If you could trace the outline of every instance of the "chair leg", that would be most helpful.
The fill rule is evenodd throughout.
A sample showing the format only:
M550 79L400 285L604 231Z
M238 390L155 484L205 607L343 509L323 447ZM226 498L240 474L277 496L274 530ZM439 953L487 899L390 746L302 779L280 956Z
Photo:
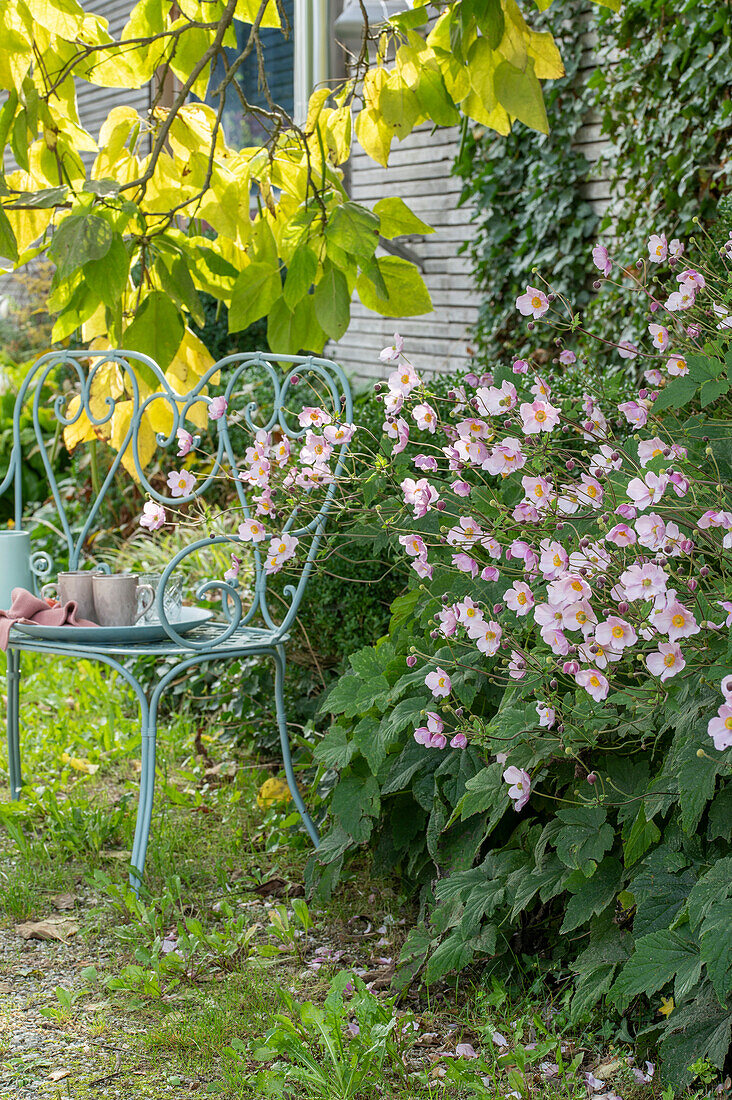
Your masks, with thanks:
M19 693L20 671L20 654L17 650L9 649L7 653L7 735L9 770L10 790L11 800L15 801L19 799L22 783L20 756L19 729Z
M134 842L131 859L130 884L135 894L139 895L144 872L154 799L156 760L156 713L151 713L147 727L142 728L141 770L140 790Z
M275 667L275 696L277 717L284 767L289 790L307 831L314 845L318 847L320 840L318 832L307 811L296 781L292 764L286 718L284 695L285 661L285 655L283 649L279 649L274 653Z

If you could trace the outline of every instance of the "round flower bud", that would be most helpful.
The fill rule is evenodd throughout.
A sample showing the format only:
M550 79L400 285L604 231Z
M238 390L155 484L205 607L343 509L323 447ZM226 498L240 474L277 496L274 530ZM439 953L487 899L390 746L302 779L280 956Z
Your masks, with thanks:
M408 667L413 668L417 663L417 658L413 655L409 655L406 659L406 663Z
M586 777L586 781L591 785L595 784L597 780L597 777L594 772L590 772Z

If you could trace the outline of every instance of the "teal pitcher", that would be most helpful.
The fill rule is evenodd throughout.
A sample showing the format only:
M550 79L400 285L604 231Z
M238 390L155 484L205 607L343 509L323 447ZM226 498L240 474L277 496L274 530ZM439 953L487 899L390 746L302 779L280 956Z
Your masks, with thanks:
M10 608L12 590L18 586L33 592L34 588L30 562L31 553L29 532L12 530L0 532L0 609L6 610Z

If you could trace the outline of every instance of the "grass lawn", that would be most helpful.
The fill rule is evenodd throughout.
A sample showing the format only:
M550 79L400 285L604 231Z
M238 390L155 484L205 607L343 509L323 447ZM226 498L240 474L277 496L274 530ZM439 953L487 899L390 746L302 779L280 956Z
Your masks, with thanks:
M581 1028L570 1028L565 1013L568 989L535 967L526 967L524 985L507 988L497 976L483 981L478 969L456 983L411 990L397 999L389 988L402 941L416 914L415 899L402 895L399 883L371 879L366 862L352 868L333 901L322 910L307 904L302 885L310 847L287 803L257 804L262 782L277 774L277 763L220 742L215 718L170 714L159 736L159 777L144 894L138 902L126 886L127 859L131 850L139 766L139 736L126 690L105 667L89 663L67 666L28 656L24 657L22 751L27 791L18 805L7 802L7 759L0 755L0 1091L0 1097L189 1097L194 1094L238 1098L281 1096L305 1100L390 1097L603 1097L619 1092L625 1100L661 1095L654 1082L638 1084L627 1061L629 1046L598 1016Z

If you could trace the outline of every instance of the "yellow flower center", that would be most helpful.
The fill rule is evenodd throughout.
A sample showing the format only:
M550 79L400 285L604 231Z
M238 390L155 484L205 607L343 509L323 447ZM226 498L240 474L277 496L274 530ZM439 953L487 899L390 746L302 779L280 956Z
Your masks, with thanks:
M540 423L545 421L547 417L546 411L540 410L535 413L535 419Z
M683 615L677 614L672 617L672 624L675 628L679 628L683 627L685 621Z
M438 680L438 686L442 688L445 684L445 678L441 676Z
M587 623L588 618L587 614L583 611L579 611L576 615L576 621L581 624Z
M669 653L664 656L664 662L665 667L670 668L675 664L676 660L675 654Z
M286 552L286 546L284 543L280 543L278 550L279 553L283 553Z
M543 487L539 484L534 487L535 496L539 498L543 497L544 493Z
M582 583L576 580L571 582L571 587L576 591L582 591Z
M728 729L732 730L732 716L730 716L725 719L725 728Z
M622 638L624 634L624 630L621 626L617 625L612 628L612 636L615 638Z
M597 495L597 491L595 487L589 484L586 488L587 494L593 498Z
M527 601L526 593L520 592L517 597L517 601L520 605L524 605Z
M600 681L598 677L594 675L590 677L590 682L592 686L596 687L600 685Z
M542 299L535 295L532 299L532 307L536 309L541 308L542 304Z

